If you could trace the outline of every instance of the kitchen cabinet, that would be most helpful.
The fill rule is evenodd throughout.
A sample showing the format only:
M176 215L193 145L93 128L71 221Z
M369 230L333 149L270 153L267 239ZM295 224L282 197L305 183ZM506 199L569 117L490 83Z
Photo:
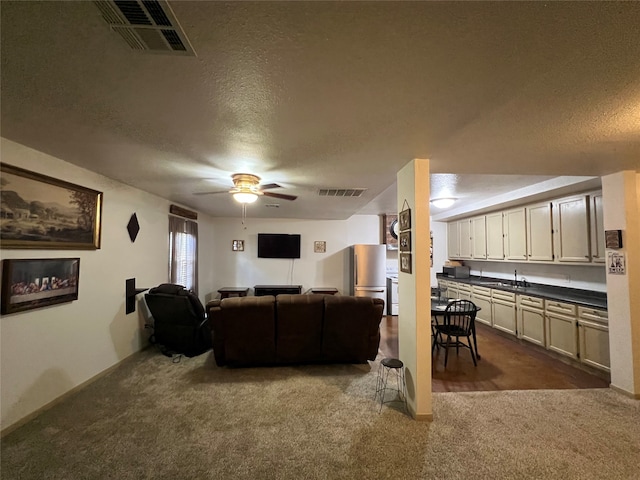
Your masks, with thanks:
M458 294L457 298L465 300L471 300L472 292L472 290L471 285L462 283L458 283Z
M539 261L553 261L553 245L552 206L551 202L545 202L534 204L526 207L527 219L527 223L526 227L527 233L527 256L528 260Z
M502 212L495 213L486 215L486 246L487 254L486 258L489 260L504 260L505 256L504 254L503 235L503 216Z
M517 330L519 338L544 347L546 343L545 334L544 300L542 298L525 295L518 295L518 313Z
M610 358L608 324L608 316L606 311L584 307L578 307L579 350L580 354L580 361L584 364L606 371L610 371Z
M526 237L526 212L524 207L504 212L503 222L505 255L507 260L527 260Z
M475 217L471 219L472 229L472 257L475 259L487 259L487 247L486 224L486 216L481 216L479 217Z
M576 326L577 322L576 317L576 309L575 305L555 301L545 300L546 322L546 341L548 349L557 353L570 357L574 359L578 359L578 334Z
M458 221L459 245L459 258L464 259L471 259L472 255L471 220L469 219L466 219Z
M543 263L581 263L596 264L605 262L602 192L598 191L591 193L571 196L527 205L507 210L450 222L448 224L448 250L450 258L501 261L500 260Z
M590 217L591 239L591 258L594 263L605 263L605 240L603 216L602 192L597 192L590 195Z
M458 224L457 220L453 222L449 222L447 226L448 227L447 234L447 240L448 258L458 258L460 249Z
M581 196L570 197L557 200L554 203L554 219L556 235L556 249L559 262L585 262L590 261L591 257L590 251L589 210L588 199L588 195L579 195Z
M481 310L477 312L476 321L487 325L492 326L491 292L490 288L473 285L472 290L471 301Z
M492 289L492 311L493 327L497 329L511 334L516 336L517 330L515 293Z
M441 290L441 296L444 298L458 298L458 283L440 279L438 281L438 285Z

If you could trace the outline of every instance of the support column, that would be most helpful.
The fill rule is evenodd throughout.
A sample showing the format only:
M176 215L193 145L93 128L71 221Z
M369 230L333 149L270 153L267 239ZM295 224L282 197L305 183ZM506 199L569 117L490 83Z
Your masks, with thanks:
M415 159L400 170L397 175L398 195L397 199L398 213L410 207L411 237L410 252L403 252L399 246L399 265L398 284L400 309L398 320L399 356L405 366L409 410L417 420L432 420L431 350L430 261L430 214L429 210L430 182L429 161L424 159ZM410 263L411 273L402 272L402 258L404 253L410 253L411 257Z
M607 255L612 252L625 254L626 274L610 274L607 262L607 290L611 371L611 387L640 400L640 175L633 171L624 171L602 177L604 218L604 230L622 230L622 248L614 250L606 249Z

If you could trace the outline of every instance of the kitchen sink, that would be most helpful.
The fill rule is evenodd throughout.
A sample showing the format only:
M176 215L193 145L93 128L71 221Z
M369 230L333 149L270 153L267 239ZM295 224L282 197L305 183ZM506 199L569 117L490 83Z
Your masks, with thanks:
M481 286L490 287L503 287L517 290L527 288L521 285L514 286L511 282L483 282L482 281Z

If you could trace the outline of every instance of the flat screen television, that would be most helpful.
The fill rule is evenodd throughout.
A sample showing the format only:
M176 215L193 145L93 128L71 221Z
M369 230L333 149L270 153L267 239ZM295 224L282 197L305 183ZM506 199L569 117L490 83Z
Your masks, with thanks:
M300 258L301 234L284 234L258 233L258 258Z

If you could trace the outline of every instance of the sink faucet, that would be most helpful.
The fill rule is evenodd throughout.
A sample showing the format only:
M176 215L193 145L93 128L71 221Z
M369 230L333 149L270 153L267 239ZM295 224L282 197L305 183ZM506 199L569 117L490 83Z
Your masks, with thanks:
M514 284L512 285L517 286L518 286L517 275L517 270L514 270Z

